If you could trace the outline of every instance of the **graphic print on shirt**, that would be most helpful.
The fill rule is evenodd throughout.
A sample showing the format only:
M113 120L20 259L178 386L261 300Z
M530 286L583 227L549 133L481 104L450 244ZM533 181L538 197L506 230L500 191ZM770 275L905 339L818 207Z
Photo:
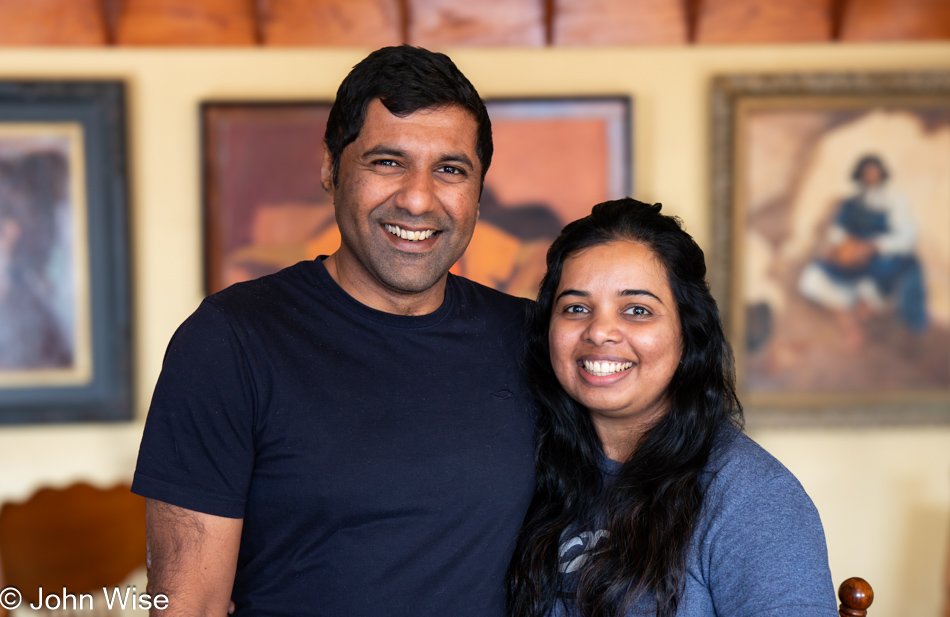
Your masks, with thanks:
M563 574L571 574L584 566L592 552L601 540L609 536L609 532L605 530L587 531L582 532L561 543L559 550L559 571Z

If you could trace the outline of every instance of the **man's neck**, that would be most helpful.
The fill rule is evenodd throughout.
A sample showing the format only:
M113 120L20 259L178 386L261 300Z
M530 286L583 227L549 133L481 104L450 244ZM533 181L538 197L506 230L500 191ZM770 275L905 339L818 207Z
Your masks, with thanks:
M331 277L345 292L360 303L380 311L397 315L412 316L426 315L434 312L443 304L447 275L429 289L419 293L401 293L389 290L375 281L366 281L364 276L354 273L354 269L347 267L346 260L339 259L339 251L325 258L323 263Z

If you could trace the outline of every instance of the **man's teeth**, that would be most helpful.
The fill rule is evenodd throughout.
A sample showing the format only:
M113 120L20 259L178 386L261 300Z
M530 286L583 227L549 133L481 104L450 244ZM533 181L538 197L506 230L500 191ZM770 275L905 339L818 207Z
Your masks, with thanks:
M385 226L386 230L402 239L415 242L428 239L436 233L435 230L410 231L402 229L395 225L386 224Z
M605 361L604 362L584 360L583 363L584 369L589 373L596 376L606 376L618 373L632 368L634 362L626 362L622 363Z

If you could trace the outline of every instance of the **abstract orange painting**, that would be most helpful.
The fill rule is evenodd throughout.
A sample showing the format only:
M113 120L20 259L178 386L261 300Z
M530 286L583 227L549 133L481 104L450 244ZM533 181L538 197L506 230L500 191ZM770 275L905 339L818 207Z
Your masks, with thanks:
M595 203L628 195L631 183L630 136L630 100L623 97L488 100L487 104L493 127L494 154L480 202L480 217L472 242L453 272L509 293L533 298L545 268L544 253L565 223L587 214ZM299 261L334 252L340 243L331 201L320 185L320 166L323 155L322 143L330 102L277 103L218 103L203 104L207 292L212 293L236 282L268 274Z

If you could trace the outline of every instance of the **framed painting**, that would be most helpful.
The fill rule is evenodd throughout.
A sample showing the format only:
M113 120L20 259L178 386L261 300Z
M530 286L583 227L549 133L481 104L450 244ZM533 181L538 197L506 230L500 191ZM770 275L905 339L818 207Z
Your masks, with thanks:
M950 73L732 75L716 78L712 93L714 242L711 278L736 354L740 390L750 421L779 423L938 422L950 421Z
M632 192L631 131L631 102L628 97L619 97L488 99L486 103L492 123L494 153L480 202L480 216L471 244L452 271L478 282L511 294L534 299L545 270L546 250L564 225L589 213L594 204L628 195Z
M340 241L331 200L322 187L320 175L324 149L323 142L331 102L206 102L201 107L203 139L206 291L211 294L235 283L272 273L298 262L335 251Z
M130 327L124 103L124 86L118 82L17 82L0 82L0 423L55 422L131 419L131 331Z
M507 99L486 101L493 127L494 155L480 203L480 219L468 250L451 271L512 294L534 298L544 269L544 252L565 223L587 214L595 203L627 195L631 191L630 100L624 97ZM202 105L207 290L210 294L233 283L273 272L296 262L336 251L340 241L330 200L320 184L323 138L330 102L247 103L209 102Z

